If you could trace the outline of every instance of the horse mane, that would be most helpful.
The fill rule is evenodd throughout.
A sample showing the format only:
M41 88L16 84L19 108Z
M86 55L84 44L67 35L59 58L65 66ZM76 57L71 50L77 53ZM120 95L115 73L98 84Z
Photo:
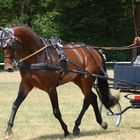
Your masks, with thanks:
M26 31L38 42L35 42L39 45L41 43L43 43L40 36L35 32L32 30L32 28L26 25L20 24L16 24L18 25L12 25L11 28L19 28L24 29L22 30L26 32Z
M11 28L18 27L22 27L27 29L33 32L31 27L28 26L24 24L15 24L11 25Z
M22 24L13 24L15 25L11 25L11 28L19 27L24 28L29 31L33 33L33 35L34 33L36 37L40 38L32 29L32 28L26 25Z

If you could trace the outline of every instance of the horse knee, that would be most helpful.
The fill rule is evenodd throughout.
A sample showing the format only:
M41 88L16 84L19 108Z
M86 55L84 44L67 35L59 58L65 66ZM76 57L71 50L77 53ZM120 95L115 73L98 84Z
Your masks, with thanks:
M23 101L26 97L26 95L25 95L23 90L19 90L18 95L14 103L13 104L14 106L18 108Z
M55 109L53 112L54 116L58 119L59 118L61 118L61 114L59 110Z

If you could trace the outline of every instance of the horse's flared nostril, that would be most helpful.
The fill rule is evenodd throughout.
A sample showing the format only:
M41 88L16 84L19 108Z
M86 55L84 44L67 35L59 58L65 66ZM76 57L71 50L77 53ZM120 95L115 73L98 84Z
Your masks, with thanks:
M7 71L9 72L13 72L13 68L8 68Z

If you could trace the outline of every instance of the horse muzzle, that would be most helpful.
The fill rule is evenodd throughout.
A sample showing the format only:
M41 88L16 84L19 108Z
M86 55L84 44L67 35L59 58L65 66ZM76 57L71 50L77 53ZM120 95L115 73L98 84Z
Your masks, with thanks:
M14 69L13 65L6 65L5 64L4 69L9 72L13 72L14 70Z

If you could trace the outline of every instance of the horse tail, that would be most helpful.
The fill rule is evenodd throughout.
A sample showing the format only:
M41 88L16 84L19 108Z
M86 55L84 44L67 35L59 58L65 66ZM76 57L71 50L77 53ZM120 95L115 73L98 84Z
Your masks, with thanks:
M109 109L117 104L119 100L119 96L118 95L116 96L112 96L111 92L110 94L109 86L108 82L106 78L97 78L97 84L101 100L104 105L107 109ZM105 75L102 71L99 75L105 76L103 75Z

